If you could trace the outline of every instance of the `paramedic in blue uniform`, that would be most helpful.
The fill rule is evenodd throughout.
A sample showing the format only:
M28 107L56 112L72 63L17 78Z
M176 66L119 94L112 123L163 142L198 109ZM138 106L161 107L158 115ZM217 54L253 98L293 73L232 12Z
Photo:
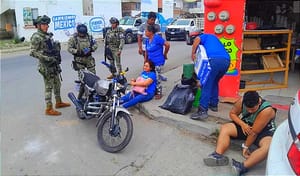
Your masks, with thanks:
M196 58L196 51L199 44L203 46L206 50L207 57L209 58L209 62L211 67L211 70L207 80L204 85L200 85L201 89L201 98L200 96L198 111L191 115L191 119L198 120L202 120L208 118L208 112L207 114L208 109L216 112L218 111L219 93L219 83L220 79L224 76L228 69L230 64L230 57L222 43L220 41L218 37L212 34L207 34L203 33L196 37L193 43L192 50L192 60L194 61Z

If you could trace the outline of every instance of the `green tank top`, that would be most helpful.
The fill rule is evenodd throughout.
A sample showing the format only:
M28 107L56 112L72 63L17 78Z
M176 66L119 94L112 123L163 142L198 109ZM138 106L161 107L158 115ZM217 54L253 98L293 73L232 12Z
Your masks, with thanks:
M264 109L268 107L271 107L271 104L268 102L264 100L262 100L262 102L258 109L255 113L252 113L252 114L247 111L245 106L243 104L242 109L242 120L248 124L251 125L253 124L258 114Z
M247 112L246 108L243 104L242 111L242 120L249 125L252 126L258 114L264 109L268 107L272 107L275 110L275 115L276 117L276 109L271 106L272 105L268 102L264 100L262 100L262 103L259 108L256 112L252 114ZM275 116L273 119L271 119L265 127L264 130L274 133L276 129Z

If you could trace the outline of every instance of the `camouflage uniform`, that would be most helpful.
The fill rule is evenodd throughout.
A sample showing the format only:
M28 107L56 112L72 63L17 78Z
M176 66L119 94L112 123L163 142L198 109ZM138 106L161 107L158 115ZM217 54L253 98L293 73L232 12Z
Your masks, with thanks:
M70 104L62 102L60 93L61 83L61 79L60 75L61 71L60 62L61 64L60 48L61 50L60 43L57 41L54 42L52 38L53 34L52 33L44 32L40 29L33 34L31 38L31 45L30 56L39 59L38 68L39 73L43 76L45 88L45 99L47 107L46 112L50 110L52 113L52 89L55 96L56 102L56 108L70 106ZM49 115L60 115L60 112L54 110L55 114L48 114ZM46 16L42 16L45 18L50 18ZM50 20L49 23L41 23L44 24L49 24Z
M110 62L110 64L116 67L119 73L123 72L122 71L121 63L121 59L119 55L118 54L123 48L125 42L124 37L124 31L121 27L117 27L113 29L113 28L108 29L105 38L105 43L107 48L111 50L111 52L112 56L107 56ZM116 73L111 73L114 74Z
M92 57L92 52L94 52L98 47L97 43L93 37L88 34L82 37L80 35L79 37L77 33L69 39L68 44L68 50L74 57L73 67L75 71L78 71L82 69L86 69L90 71L95 74L96 74L95 64L95 60L93 56ZM85 49L89 49L90 51L85 53Z

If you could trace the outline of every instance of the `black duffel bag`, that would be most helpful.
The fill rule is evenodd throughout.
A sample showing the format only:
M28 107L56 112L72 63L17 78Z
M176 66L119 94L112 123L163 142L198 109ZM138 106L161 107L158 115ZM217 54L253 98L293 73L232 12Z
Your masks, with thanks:
M195 95L194 97L194 95L196 90L193 86L189 85L187 85L177 84L173 89L166 100L163 105L159 106L160 107L164 109L168 110L174 113L182 114L186 114L190 112L191 110Z

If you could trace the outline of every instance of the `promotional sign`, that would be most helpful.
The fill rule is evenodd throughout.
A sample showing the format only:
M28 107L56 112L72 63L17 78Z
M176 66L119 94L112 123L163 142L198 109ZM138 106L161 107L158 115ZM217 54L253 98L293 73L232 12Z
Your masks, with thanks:
M220 81L219 86L219 95L222 97L228 97L234 99L238 97L240 78L240 67L242 51L243 27L244 22L245 0L204 0L205 12L205 23L204 32L214 34L218 37L225 47L230 56L231 61L230 66L226 74Z

